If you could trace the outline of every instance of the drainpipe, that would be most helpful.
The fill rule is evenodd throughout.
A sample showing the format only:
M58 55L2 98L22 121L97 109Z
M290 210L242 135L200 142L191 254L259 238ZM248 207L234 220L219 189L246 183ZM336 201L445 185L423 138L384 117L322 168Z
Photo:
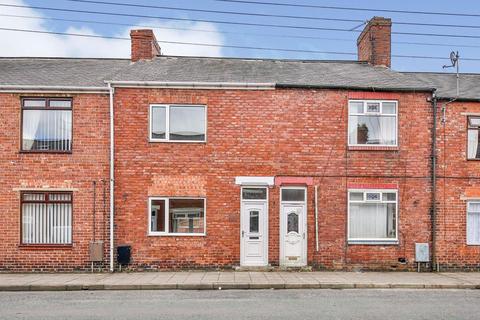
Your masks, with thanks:
M110 83L108 83L109 93L109 101L110 123L110 167L109 165L110 173L110 213L109 217L110 221L110 272L114 272L114 105L113 101L114 97L114 87L112 87Z
M433 118L432 137L432 153L431 157L432 173L432 211L431 215L432 231L432 259L431 270L434 271L434 270L438 271L438 268L435 267L437 262L436 255L436 213L437 209L436 202L436 186L437 182L436 175L436 168L437 150L436 141L437 137L436 133L437 125L437 100L435 90L432 95Z

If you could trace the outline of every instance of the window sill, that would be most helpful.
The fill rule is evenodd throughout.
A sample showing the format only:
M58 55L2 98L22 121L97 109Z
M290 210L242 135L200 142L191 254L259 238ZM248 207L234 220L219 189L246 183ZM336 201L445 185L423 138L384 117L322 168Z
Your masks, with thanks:
M348 150L355 151L398 151L400 147L396 146L381 146L367 145L363 146L359 145L354 145L356 146L348 146Z
M159 140L151 139L150 138L149 143L172 143L191 144L205 144L208 142L206 141L187 140Z
M51 150L53 151L39 150L31 150L33 151L25 150L20 150L19 153L22 154L63 154L67 155L72 154L72 151L57 151Z
M194 233L190 234L188 233L149 233L148 236L151 237L206 237L206 233Z
M398 245L400 241L396 240L348 240L348 244L351 245Z
M22 250L64 250L73 249L73 244L21 244L17 247Z

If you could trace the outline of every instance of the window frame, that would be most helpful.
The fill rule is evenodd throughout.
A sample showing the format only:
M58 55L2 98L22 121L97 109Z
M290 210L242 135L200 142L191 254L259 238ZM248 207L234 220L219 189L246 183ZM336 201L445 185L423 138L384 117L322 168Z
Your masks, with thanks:
M240 198L241 202L245 201L246 202L253 202L257 201L264 202L268 202L268 196L269 198L268 191L268 187L264 186L252 185L242 185L241 187ZM265 199L245 199L243 196L243 190L245 189L264 189L266 194L266 195Z
M480 127L470 127L470 119L473 118L480 119L480 115L467 115L467 120L466 143L466 160L469 161L480 161L480 158L470 158L469 155L469 131L472 130L480 131Z
M468 200L466 203L466 220L465 224L466 228L465 230L466 232L465 237L466 235L466 244L469 246L480 246L480 241L478 242L473 242L469 241L468 232L469 228L469 224L468 221L469 221L468 217L471 211L469 210L470 206L471 203L480 204L480 199L476 200ZM477 231L480 232L480 230Z
M21 247L72 247L74 243L74 196L73 191L57 190L22 190L20 193L20 241L19 243ZM70 243L25 243L23 240L23 205L27 203L32 203L43 204L47 205L50 203L71 204L71 210ZM70 194L70 201L65 201L57 200L49 201L49 194ZM45 194L45 200L24 200L24 194Z
M399 202L398 193L398 189L347 189L347 240L348 244L359 244L382 245L397 245L399 242L398 233L399 235L399 212L398 208ZM396 213L395 222L395 238L350 238L350 203L395 203L395 215ZM366 197L366 193L377 193L379 192L381 193L380 198L381 196L381 201L367 200ZM383 201L383 193L395 193L396 197L396 201ZM350 193L363 193L363 200L350 200Z
M206 209L207 207L207 199L204 197L193 197L188 196L184 197L176 197L178 196L171 197L157 196L153 196L148 198L148 229L147 236L167 236L174 237L179 236L184 237L186 236L203 237L207 235L206 229L207 229L206 219L207 213ZM175 233L169 232L169 228L170 212L169 213L170 205L169 200L177 200L175 199L192 200L203 200L204 204L204 218L203 216L204 232L202 233ZM152 201L161 200L165 201L165 231L151 231L151 221Z
M347 107L347 122L348 120L347 129L347 145L350 147L356 147L381 148L390 147L394 148L399 146L399 136L398 123L399 113L398 104L399 106L398 100L387 100L355 99L349 99ZM351 126L350 115L355 116L367 116L372 115L390 117L395 117L395 125L396 135L395 144L350 144L350 132ZM350 102L363 102L363 107L364 113L361 114L357 113L350 113ZM387 115L383 115L383 103L395 103L395 114ZM368 103L380 103L380 112L366 112Z
M207 142L207 132L208 128L207 121L207 105L199 104L150 104L149 109L149 117L148 121L149 123L148 127L149 133L148 131L149 142L177 143L198 143L202 144ZM170 107L203 107L204 109L205 136L203 140L170 140ZM163 139L157 138L153 138L152 135L153 120L152 113L154 107L165 107L165 138Z
M62 154L70 154L73 152L74 128L74 102L72 97L30 97L21 97L21 101L20 132L19 147L20 153L39 153ZM26 110L44 110L67 111L71 111L71 133L70 150L25 150L23 147L23 137L24 127L23 129L24 111ZM45 107L26 107L24 102L30 100L45 100ZM70 101L70 108L62 107L50 107L50 101Z

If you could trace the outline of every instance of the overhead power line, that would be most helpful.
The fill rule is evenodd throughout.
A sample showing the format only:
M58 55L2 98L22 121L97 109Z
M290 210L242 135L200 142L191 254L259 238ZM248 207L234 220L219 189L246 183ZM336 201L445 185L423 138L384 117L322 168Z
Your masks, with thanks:
M240 25L262 27L267 27L308 30L327 31L348 32L353 32L358 33L361 31L349 29L306 26L275 24L269 24L242 22L202 19L178 18L159 16L134 14L118 13L100 11L96 11L72 9L56 8L48 7L30 6L7 4L0 4L0 6L7 7L28 8L33 9L63 12L83 13L88 14L94 14L110 16L132 17L139 18L144 18L164 20L195 22L204 22L231 25ZM450 34L429 33L407 32L392 32L392 34L404 35L423 36L443 37L480 39L480 35Z
M207 29L195 28L171 27L156 25L143 25L114 22L108 22L96 20L70 19L50 17L35 16L4 14L0 14L0 16L6 17L28 19L48 20L55 21L107 25L111 25L132 27L157 29L166 30L191 31L197 32L221 34L230 34L246 36L267 37L301 39L322 40L348 42L352 43L356 40L352 39L312 36L265 33L238 32L232 31L222 31ZM392 44L399 44L424 46L454 47L459 48L480 48L480 45L444 43L417 42L405 41L392 41Z
M179 18L138 14L131 14L97 11L71 9L47 7L32 6L5 4L0 3L0 6L9 7L26 8L42 10L62 12L70 12L77 13L94 14L112 16L143 18L178 21L197 22L202 22L222 24L233 25L240 25L262 27L289 28L287 29L298 29L317 30L332 31L353 32L350 29L332 28L316 27L292 25L272 24L241 22L217 20L202 19L184 18ZM360 31L353 31L358 32Z
M114 6L156 9L190 12L194 12L211 13L232 15L265 17L284 18L292 19L313 20L330 21L345 22L366 23L366 19L355 19L333 18L309 16L289 15L284 15L265 13L260 13L218 10L213 10L190 8L184 8L168 6L149 5L130 3L118 3L106 1L82 0L62 0L65 1L79 3L84 3L108 5ZM480 29L480 25L451 24L429 23L394 21L391 23L398 25L425 26L457 28L463 28Z
M301 53L324 54L357 56L357 54L352 52L330 51L305 50L299 49L278 48L266 47L244 46L214 44L194 42L184 42L176 41L158 40L158 44L166 43L171 44L186 45L210 47L232 48L239 49L270 51L277 51ZM58 32L26 29L6 28L0 28L0 30L18 32L22 32L68 36L74 36L90 38L99 38L119 40L130 41L130 38L124 37L94 35L75 33ZM399 58L424 59L446 60L450 58L435 56L400 55L392 55L392 57ZM461 58L465 61L480 61L480 58Z
M431 15L451 16L468 17L480 17L480 14L466 13L445 12L425 11L401 10L388 9L368 8L353 7L333 6L319 5L307 4L285 3L281 3L266 1L239 0L238 0L216 0L214 1L222 2L239 3L259 5L279 6L290 7L312 8L321 9L343 10L354 11L380 12L393 13L408 14Z
M350 19L334 18L320 17L308 16L288 15L272 14L264 13L258 13L231 11L216 10L212 10L192 8L186 8L167 6L149 5L130 3L119 3L104 1L82 0L62 0L64 1L80 3L98 4L115 6L140 8L169 10L189 12L198 12L207 13L226 14L230 15L251 16L278 18L300 19L309 20L321 20L330 21L353 22L365 22L365 20L357 19Z

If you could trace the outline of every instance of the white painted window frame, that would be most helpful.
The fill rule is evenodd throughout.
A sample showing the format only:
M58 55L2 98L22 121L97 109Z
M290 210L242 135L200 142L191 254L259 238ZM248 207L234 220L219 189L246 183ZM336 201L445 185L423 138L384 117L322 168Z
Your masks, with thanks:
M399 224L399 215L398 204L399 200L398 195L398 189L348 189L347 194L347 240L349 244L364 244L379 245L398 244ZM396 226L395 224L396 230L395 238L350 238L350 203L395 203L396 219L395 218ZM370 201L366 200L366 193L371 193L369 192L376 193L381 192L381 201ZM383 193L395 193L396 197L396 201L383 201ZM350 193L359 193L363 193L363 200L350 200Z
M207 120L207 105L197 104L150 104L149 108L149 112L148 123L149 121L148 130L149 142L177 143L207 143L207 127L208 129ZM170 107L183 107L203 107L204 109L205 136L204 140L170 140ZM165 107L165 117L166 121L165 128L165 139L153 138L152 135L152 124L153 120L152 113L154 107Z
M349 99L347 108L348 112L348 125L347 140L348 146L357 147L373 147L371 148L380 147L398 147L399 145L398 115L399 112L398 107L398 100L373 100L353 99ZM369 114L372 115L390 117L395 117L396 142L395 144L350 144L350 131L351 127L350 116L368 116ZM383 115L383 102L391 103L395 103L396 111L395 115ZM350 102L363 102L363 107L364 113L350 113ZM376 113L366 113L368 103L380 103L380 112Z
M207 227L206 222L207 222L206 218L207 214L206 207L207 209L207 199L204 197L158 197L154 196L148 198L148 236L205 236L207 235L206 231ZM202 199L204 202L204 233L173 233L168 231L169 227L169 200L175 200L178 199L190 200L188 199L197 200ZM165 232L155 231L151 231L151 221L152 201L161 200L165 201Z
M478 200L471 200L467 201L466 206L466 241L467 245L476 246L480 245L480 242L474 242L470 241L469 236L468 238L469 222L468 224L469 219L468 218L469 214L473 212L469 209L471 204L476 203L474 204L480 203L480 199L476 199ZM477 231L480 232L480 230Z

